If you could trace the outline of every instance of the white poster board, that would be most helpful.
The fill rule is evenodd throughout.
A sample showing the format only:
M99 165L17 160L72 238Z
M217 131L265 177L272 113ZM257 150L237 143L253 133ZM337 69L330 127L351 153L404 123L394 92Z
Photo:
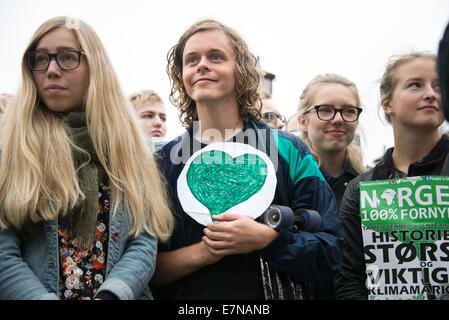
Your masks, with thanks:
M209 145L193 154L188 160L177 181L177 190L179 199L184 211L200 224L205 225L212 221L212 215L226 212L242 214L257 218L271 205L274 197L277 181L273 163L266 154L247 144L230 142L217 142Z

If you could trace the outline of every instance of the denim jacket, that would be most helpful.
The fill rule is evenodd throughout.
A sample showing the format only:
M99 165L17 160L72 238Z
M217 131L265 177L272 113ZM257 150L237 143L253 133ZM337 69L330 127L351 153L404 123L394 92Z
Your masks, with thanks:
M58 254L58 226L57 219L38 223L36 230L31 239L22 239L12 227L4 230L0 229L0 299L39 299L48 300L59 299L58 294L59 265ZM122 300L131 299L138 299L151 300L153 296L148 285L154 272L157 250L157 239L146 232L137 237L126 237L129 229L126 212L122 203L115 214L110 213L110 221L109 244L106 268L105 282L101 285L96 294L106 290Z

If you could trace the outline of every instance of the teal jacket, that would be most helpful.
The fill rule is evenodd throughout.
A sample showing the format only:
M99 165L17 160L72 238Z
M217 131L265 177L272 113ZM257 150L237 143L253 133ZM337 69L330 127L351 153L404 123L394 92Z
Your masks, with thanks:
M338 218L336 202L333 192L325 180L311 154L310 150L302 140L290 133L269 127L262 121L257 121L251 118L245 125L244 133L249 137L247 143L266 154L274 164L277 181L273 204L288 206L294 210L301 208L313 209L320 213L322 221L321 229L317 233L281 231L275 240L259 252L264 259L270 262L278 269L289 274L295 281L302 282L315 281L332 277L341 267L343 239L341 224ZM176 220L175 230L169 242L160 246L160 250L168 251L190 245L194 238L192 232L198 233L198 239L201 239L203 226L199 224L195 225L184 211L180 203L177 193L177 179L188 160L197 150L192 138L193 127L190 127L185 133L167 144L159 151L161 169L168 183L169 189L169 197L174 208L174 213ZM172 298L185 298L182 293L182 280L174 284L175 289ZM228 270L231 275L238 272L238 262L235 270ZM240 256L236 261L242 261Z

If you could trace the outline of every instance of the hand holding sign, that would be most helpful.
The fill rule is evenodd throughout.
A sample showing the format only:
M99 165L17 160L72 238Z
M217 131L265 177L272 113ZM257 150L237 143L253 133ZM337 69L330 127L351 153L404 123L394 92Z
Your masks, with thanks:
M204 231L205 236L202 239L206 244L211 252L216 255L243 254L262 249L275 239L278 234L276 231L264 224L259 223L250 217L232 213L226 213L215 216L217 222L208 224Z

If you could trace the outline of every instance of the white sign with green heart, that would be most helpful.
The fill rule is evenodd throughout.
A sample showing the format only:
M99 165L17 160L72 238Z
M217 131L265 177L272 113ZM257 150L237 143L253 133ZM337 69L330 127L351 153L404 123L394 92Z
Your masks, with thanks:
M272 162L266 154L247 144L228 142L219 142L211 144L195 153L189 158L178 179L177 184L178 197L185 212L200 224L205 225L213 220L213 216L226 212L236 213L257 218L269 207L273 200L277 182L274 166Z

